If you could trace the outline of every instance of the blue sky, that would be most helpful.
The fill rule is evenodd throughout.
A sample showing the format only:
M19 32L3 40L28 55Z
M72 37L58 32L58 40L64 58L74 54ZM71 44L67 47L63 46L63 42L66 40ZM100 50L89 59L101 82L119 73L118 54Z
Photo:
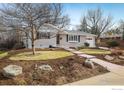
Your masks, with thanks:
M95 9L99 7L104 11L104 16L111 15L113 18L114 23L117 24L117 21L118 23L120 19L124 19L124 4L118 4L120 3L116 4L104 4L106 3L102 4L97 4L99 3L95 4L92 4L88 3L90 4L84 3L83 4L79 3L76 4L72 3L68 4L70 3L66 4L64 4L64 13L69 15L69 16L71 20L71 24L74 25L78 25L80 22L81 17L86 14L86 11L90 9Z
M95 9L99 7L104 11L104 16L111 15L112 15L113 19L113 21L115 24L115 25L121 20L119 19L123 19L124 21L124 3L64 3L63 6L64 4L64 8L63 12L66 14L68 14L71 20L71 23L69 23L73 26L81 24L80 23L80 21L81 17L85 15L87 11L87 10L91 9ZM1 3L0 6L1 8Z

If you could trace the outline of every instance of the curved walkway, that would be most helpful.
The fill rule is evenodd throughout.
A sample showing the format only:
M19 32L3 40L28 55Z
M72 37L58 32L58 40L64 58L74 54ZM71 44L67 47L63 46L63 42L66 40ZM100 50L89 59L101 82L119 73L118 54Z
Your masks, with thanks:
M124 85L124 66L122 66L114 64L111 63L97 58L95 56L84 54L83 52L77 51L73 49L65 48L65 50L66 50L78 55L78 56L88 58L95 63L96 63L104 67L111 72L109 72L109 73L93 77L92 77L88 79L81 80L73 83L67 84L68 85L93 85L91 84L96 85Z
M92 61L95 63L96 63L104 67L109 71L114 73L119 74L124 76L124 66L117 65L106 61L104 61L100 59L96 58L89 59Z

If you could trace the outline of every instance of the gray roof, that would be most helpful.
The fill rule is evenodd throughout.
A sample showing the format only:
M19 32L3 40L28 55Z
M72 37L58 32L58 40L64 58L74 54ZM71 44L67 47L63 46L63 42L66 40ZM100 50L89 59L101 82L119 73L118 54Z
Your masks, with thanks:
M62 34L66 34L75 35L79 35L92 36L96 36L96 35L88 33L82 31L70 30L65 30L65 32L64 30Z

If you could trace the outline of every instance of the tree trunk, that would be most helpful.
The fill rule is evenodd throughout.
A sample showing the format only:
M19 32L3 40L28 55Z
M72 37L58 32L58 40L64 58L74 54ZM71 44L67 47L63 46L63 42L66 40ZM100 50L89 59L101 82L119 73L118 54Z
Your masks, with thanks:
M35 52L35 29L33 24L32 29L32 49L33 55L37 54Z
M99 35L97 38L96 36L95 43L95 44L98 49L99 45L99 42L100 44L99 39Z
M35 54L35 50L34 41L32 39L32 50L34 56Z

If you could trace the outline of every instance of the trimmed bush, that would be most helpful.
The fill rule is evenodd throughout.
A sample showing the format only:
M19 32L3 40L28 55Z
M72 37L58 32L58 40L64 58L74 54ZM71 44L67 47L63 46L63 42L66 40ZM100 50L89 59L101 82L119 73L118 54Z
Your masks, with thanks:
M113 40L112 41L108 41L107 44L109 47L115 47L119 46L119 43L117 41Z
M89 43L85 42L84 45L85 47L89 47Z

